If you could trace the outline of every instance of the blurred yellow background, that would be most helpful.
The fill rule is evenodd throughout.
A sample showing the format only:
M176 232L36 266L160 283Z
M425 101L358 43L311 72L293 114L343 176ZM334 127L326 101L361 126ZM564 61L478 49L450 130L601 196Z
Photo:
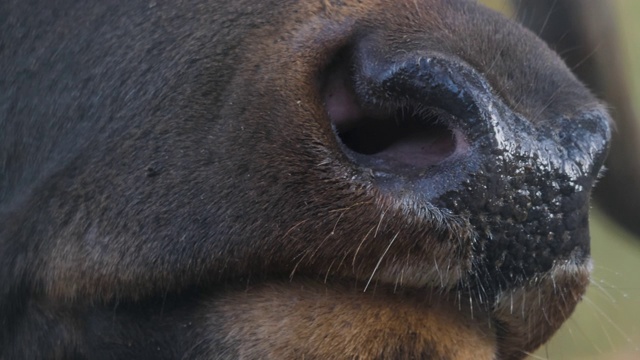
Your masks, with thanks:
M539 359L640 360L640 239L633 237L615 224L596 208L592 210L591 222L592 242L592 254L594 266L591 285L584 299L574 314L552 340L530 358ZM626 69L632 84L631 92L635 101L636 113L640 115L640 0L593 0L597 1L609 1L617 17ZM512 17L512 9L507 0L483 0L481 2ZM640 184L629 184L629 186L640 186Z

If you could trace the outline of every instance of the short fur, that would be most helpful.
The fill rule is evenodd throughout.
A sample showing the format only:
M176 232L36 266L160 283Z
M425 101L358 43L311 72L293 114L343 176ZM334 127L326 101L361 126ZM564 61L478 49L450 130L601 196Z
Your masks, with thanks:
M546 341L574 309L587 284L589 268L587 214L589 193L603 160L609 136L608 119L601 106L573 76L558 57L531 33L473 2L444 0L286 1L132 1L10 0L0 3L0 350L0 359L361 358L520 359ZM344 148L327 113L324 93L333 69L343 66L354 80L354 95L363 106L376 102L393 108L401 95L380 95L387 69L407 70L411 61L422 64L421 57L443 62L445 69L457 69L473 86L473 104L494 104L507 114L504 121L479 105L472 115L482 119L476 130L468 130L464 118L459 125L470 144L468 166L453 158L440 168L447 177L393 176L391 191L371 168ZM500 143L473 137L506 128L504 144L526 144L510 153ZM421 106L417 87L402 100ZM544 159L548 147L564 157ZM562 225L544 223L548 211ZM558 193L543 187L554 180ZM411 81L392 74L391 81ZM445 189L430 198L430 189Z

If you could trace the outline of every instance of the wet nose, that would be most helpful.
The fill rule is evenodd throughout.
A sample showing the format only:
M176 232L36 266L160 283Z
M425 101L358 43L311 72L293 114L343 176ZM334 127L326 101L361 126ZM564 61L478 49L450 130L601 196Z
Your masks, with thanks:
M581 112L567 111L571 115L536 123L515 112L496 92L481 73L459 58L435 52L419 51L390 55L381 50L362 46L346 52L329 68L323 93L326 109L342 151L354 165L371 172L375 186L382 192L399 199L411 197L411 203L437 207L451 214L468 220L476 234L478 276L494 280L486 282L502 288L522 281L550 269L554 261L575 256L583 260L589 254L588 211L589 194L605 156L610 134L608 115L602 108L585 109Z

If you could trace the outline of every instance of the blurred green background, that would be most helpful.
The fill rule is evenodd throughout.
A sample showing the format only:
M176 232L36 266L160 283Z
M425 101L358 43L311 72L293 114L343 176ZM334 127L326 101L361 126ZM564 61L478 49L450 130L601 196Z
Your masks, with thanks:
M552 340L530 358L535 359L640 360L640 239L633 237L615 224L596 208L592 209L591 223L592 239L592 254L594 266L591 285L584 299L574 314ZM624 52L625 70L631 80L633 98L637 113L640 114L640 0L578 0L587 2L592 1L608 1L613 6L621 37L620 41ZM481 2L512 17L512 9L507 0L483 0ZM640 184L629 184L629 186L640 186Z

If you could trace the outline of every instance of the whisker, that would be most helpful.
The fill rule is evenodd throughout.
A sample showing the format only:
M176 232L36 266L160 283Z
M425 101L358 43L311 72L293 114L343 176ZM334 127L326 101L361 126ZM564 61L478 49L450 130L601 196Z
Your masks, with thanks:
M399 234L399 232L397 232L394 237L393 237L384 251L380 257L363 291L364 292L366 292L372 280L382 261L385 256L395 241Z
M613 296L597 281L593 280L595 279L590 279L590 284L596 288L596 289L600 290L611 303L617 303L617 302Z
M286 239L292 231L293 231L301 225L310 220L306 219L299 222L294 225L283 235L283 239Z
M362 246L365 241L369 235L374 229L374 227L372 227L365 235L359 244L354 253L352 261L352 269L355 274L355 266L356 260L358 253Z
M293 268L289 276L290 281L292 281L297 268L307 255L308 254L308 250L307 252L304 252L300 258L296 263Z
M438 274L440 281L440 285L442 289L444 286L444 280L442 277L442 273L439 268L438 265L437 260L435 256L434 254L434 264L437 275Z
M548 360L548 353L546 358L545 358L538 356L533 353L525 351L520 351L528 357L529 357L533 359L544 360Z
M556 97L560 92L562 90L564 90L564 86L559 86L551 95L544 106L542 106L540 110L534 115L532 117L531 122L535 123L547 108L555 101Z
M324 283L326 284L330 273L330 271L333 265L334 264L336 259L334 258L332 262L330 264L326 272L324 279Z
M347 210L343 210L345 211L341 212L331 232L332 235L336 233L335 232L339 222Z
M592 306L603 318L607 320L607 321L624 339L627 343L632 343L632 340L630 336L615 323L612 318L608 316L606 312L601 309L596 303L589 298L584 296L584 300Z
M374 238L377 237L378 232L380 228L382 222L385 215L385 214L384 210L381 214L380 219L377 226L374 234Z
M555 8L557 4L557 0L554 0L554 1L550 8L542 25L538 31L537 35L541 37L541 36L547 25Z
M581 60L572 66L571 70L574 71L592 57L600 50L602 44L598 44L598 45L594 47L594 49Z

